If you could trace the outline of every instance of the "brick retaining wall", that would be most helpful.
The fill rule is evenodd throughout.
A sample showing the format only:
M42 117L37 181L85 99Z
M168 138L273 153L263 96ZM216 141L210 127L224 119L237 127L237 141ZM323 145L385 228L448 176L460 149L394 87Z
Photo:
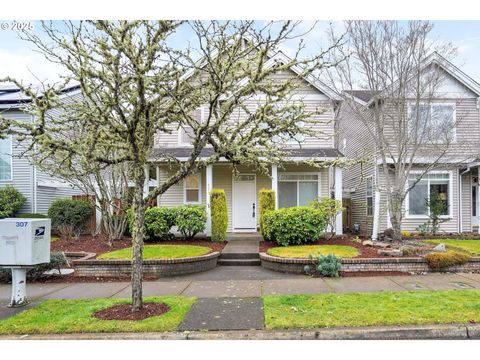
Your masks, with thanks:
M375 271L380 271L393 272L393 271L418 273L423 272L432 272L424 258L405 257L401 258L364 258L342 259L342 266L341 271L348 272ZM305 265L309 265L313 268L312 261L307 259L290 259L271 256L265 253L260 253L260 257L262 266L268 269L281 272L292 273L298 273L305 274L304 269ZM447 271L456 272L480 271L480 257L472 257L469 262L463 265L452 267Z
M194 273L210 270L216 267L218 258L220 254L218 251L205 255L194 257L175 259L144 260L143 265L144 276L164 277ZM123 277L131 275L131 261L127 260L76 260L71 263L77 276Z

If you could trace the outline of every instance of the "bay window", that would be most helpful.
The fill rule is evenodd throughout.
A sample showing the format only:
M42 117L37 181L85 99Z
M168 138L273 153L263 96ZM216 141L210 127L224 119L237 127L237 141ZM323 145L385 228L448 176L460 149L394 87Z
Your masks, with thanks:
M278 190L279 208L284 208L298 206L307 206L312 201L318 198L319 178L318 174L297 174L287 173L278 175Z
M0 180L12 180L12 140L11 136L10 136L0 140Z
M440 172L433 172L426 174L419 180L417 174L410 174L408 184L409 187L414 186L408 193L407 202L407 215L414 217L424 217L430 214L428 203L434 194L437 196L440 201L444 202L444 210L443 216L449 216L451 207L451 197L450 190L451 180L450 173Z

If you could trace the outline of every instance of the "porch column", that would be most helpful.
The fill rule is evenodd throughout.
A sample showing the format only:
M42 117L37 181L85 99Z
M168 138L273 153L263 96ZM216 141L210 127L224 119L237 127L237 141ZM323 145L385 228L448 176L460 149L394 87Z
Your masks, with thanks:
M375 191L374 200L374 210L373 225L372 236L372 240L376 241L378 239L380 214L380 192L377 188ZM387 214L388 216L388 212L387 210Z
M156 172L157 186L160 186L161 184L161 178L160 180L161 175L161 171L160 166L156 166ZM161 195L157 196L157 207L160 207L160 199Z
M213 166L211 165L207 165L206 170L206 211L207 215L206 232L206 236L211 236L211 215L210 196L210 191L212 190L213 186Z
M337 166L335 168L335 176L334 193L335 199L342 203L342 199L343 195L342 192L342 182L343 184L342 175L342 168L341 168ZM341 211L340 213L338 213L336 217L335 230L336 235L341 235L343 234L343 230L342 217L343 215Z
M149 192L149 165L145 165L144 169L145 175L145 180L143 190L143 197L146 198Z
M278 170L277 165L273 164L271 165L272 179L272 190L274 191L275 195L275 209L278 209Z

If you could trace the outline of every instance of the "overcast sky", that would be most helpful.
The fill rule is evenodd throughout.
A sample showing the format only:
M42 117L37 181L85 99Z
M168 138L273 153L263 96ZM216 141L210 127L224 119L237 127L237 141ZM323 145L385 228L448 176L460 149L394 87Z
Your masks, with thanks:
M32 45L25 42L19 38L17 32L9 29L3 31L3 25L0 34L0 77L11 76L29 83L37 83L41 81L53 81L57 80L61 71L56 64L50 63L44 59L42 55L34 51ZM433 40L444 42L452 42L458 49L458 56L453 62L471 77L480 83L480 21L434 21L434 28L431 35ZM305 37L308 52L315 52L327 44L325 30L330 26L328 21L319 21L313 31L309 32ZM185 27L175 36L175 41L181 44L190 39L192 33ZM313 22L303 22L302 29L309 29ZM35 31L39 31L39 25L35 23ZM284 50L289 53L288 43ZM339 22L336 26L342 26Z

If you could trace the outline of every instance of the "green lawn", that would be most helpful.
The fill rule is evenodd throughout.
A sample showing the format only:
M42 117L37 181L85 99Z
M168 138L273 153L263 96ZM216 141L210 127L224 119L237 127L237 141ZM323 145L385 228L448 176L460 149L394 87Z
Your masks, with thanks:
M353 247L349 246L335 245L302 245L300 246L295 246L277 247L271 248L267 250L267 254L274 256L286 258L308 258L309 254L316 256L319 254L324 255L333 254L339 257L344 258L350 258L360 255L357 249Z
M467 323L471 321L480 322L480 290L455 290L453 291L432 291L364 293L330 294L279 296L267 296L263 298L265 313L265 324L268 329L298 328L349 327L392 325L438 324L445 323Z
M182 258L202 255L207 254L212 251L209 247L188 245L146 245L144 248L144 260L155 259L165 259ZM132 247L122 249L102 254L96 258L100 259L131 259L132 255Z
M472 255L480 255L480 240L469 240L447 239L436 239L434 240L424 240L425 242L433 244L441 244L441 243L445 244L448 249L467 252Z
M99 299L77 300L47 300L36 307L25 311L7 319L0 321L0 334L31 334L64 333L109 332L141 332L164 331L175 331L194 303L195 299L181 296L173 296L171 297L146 297L144 301L164 302L170 306L171 310L163 315L139 321L99 320L91 315L96 311L120 303L128 303L130 299Z

